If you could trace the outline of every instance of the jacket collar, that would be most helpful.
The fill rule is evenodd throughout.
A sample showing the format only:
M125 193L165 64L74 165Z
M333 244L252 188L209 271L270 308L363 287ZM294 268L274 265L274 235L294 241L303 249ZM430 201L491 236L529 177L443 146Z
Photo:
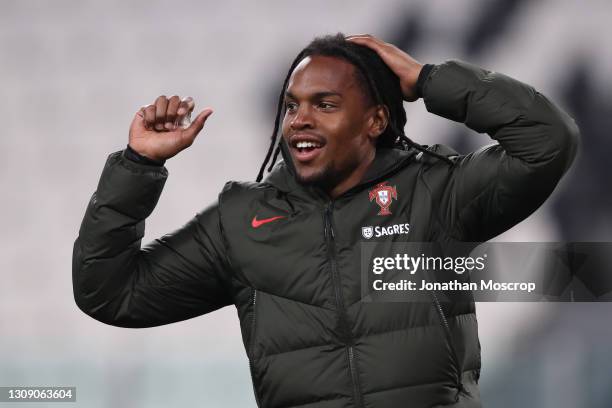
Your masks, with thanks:
M418 151L412 147L408 150L404 150L393 148L377 148L375 158L363 178L358 185L352 188L345 194L371 184L382 179L413 161ZM290 155L285 144L284 140L281 140L281 151L283 160L276 164L270 174L265 178L264 182L272 185L282 191L289 192L303 191L319 197L329 199L327 195L317 187L305 186L298 182L295 175L295 168Z

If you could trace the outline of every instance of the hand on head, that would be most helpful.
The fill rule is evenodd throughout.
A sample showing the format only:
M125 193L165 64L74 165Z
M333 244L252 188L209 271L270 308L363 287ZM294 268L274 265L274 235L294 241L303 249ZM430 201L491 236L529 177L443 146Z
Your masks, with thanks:
M387 65L399 78L403 96L405 100L411 102L417 100L416 85L419 75L423 65L406 53L394 45L385 42L368 34L356 35L347 36L346 40L369 48L376 52Z

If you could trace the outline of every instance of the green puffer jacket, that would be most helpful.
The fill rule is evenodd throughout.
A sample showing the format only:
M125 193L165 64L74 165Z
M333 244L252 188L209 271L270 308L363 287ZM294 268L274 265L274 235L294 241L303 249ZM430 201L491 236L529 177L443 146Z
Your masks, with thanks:
M262 183L228 182L216 201L181 228L140 248L146 220L156 205L168 174L167 169L129 161L122 152L111 153L86 211L73 252L74 295L79 309L101 322L122 327L150 327L187 319L233 304L237 310L258 404L267 408L321 408L480 407L478 384L481 363L474 303L369 303L361 301L360 248L363 226L394 226L378 241L486 241L526 218L544 202L570 165L576 153L579 135L573 120L531 87L504 75L454 60L433 67L423 86L423 97L428 111L486 133L499 142L462 157L443 145L429 148L451 159L451 163L414 150L378 149L375 161L361 183L333 201L315 188L297 184L288 154ZM387 209L374 199L380 182L396 189L380 199Z

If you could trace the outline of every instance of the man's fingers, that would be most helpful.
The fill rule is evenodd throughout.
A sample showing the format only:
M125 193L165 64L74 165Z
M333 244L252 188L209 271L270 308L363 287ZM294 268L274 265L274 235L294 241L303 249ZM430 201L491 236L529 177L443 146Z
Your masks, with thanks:
M348 41L366 43L379 45L383 45L387 43L369 34L359 34L357 35L351 35L344 38Z
M194 109L195 105L195 102L194 102L192 97L187 97L182 100L179 107L177 114L183 116Z
M144 108L144 123L146 128L148 129L152 129L155 123L156 106L154 105L149 105Z
M195 106L195 103L191 97L187 97L180 102L174 122L175 125L185 127L189 125L189 121L184 119L189 118Z
M157 97L153 104L141 107L136 116L141 118L144 128L148 130L163 131L173 131L180 127L184 129L188 129L191 123L189 119L195 107L195 103L192 97L187 97L181 100L179 96L175 95L169 98L163 95Z
M165 122L164 126L166 130L171 130L175 129L175 121L177 116L177 112L180 105L180 99L176 94L169 99L166 114Z
M379 39L368 34L364 35L357 35L349 36L345 37L346 40L355 43L371 48L375 51L382 57L382 55L385 51L385 48L390 45Z
M193 121L188 128L183 131L183 136L186 142L190 145L198 134L202 129L207 119L214 111L210 108L205 108Z
M165 95L160 95L156 100L155 104L156 108L155 119L155 130L163 130L164 126L167 108L168 104L168 100Z
M346 36L345 37L346 40L351 40L357 38L374 38L372 35L368 34L355 34Z

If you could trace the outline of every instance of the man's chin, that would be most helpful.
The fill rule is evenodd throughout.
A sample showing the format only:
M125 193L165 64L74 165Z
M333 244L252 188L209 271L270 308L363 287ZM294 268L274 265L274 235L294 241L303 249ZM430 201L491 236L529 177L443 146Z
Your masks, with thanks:
M324 178L325 178L323 173L322 172L318 173L310 173L306 174L300 173L298 171L296 179L299 183L305 186L316 186L320 184Z
M297 171L296 174L297 174L296 178L299 183L304 186L317 187L327 192L337 185L341 180L343 175L340 173L333 170L331 166L329 166L316 171L304 172Z
M310 171L296 171L296 178L299 183L305 186L311 186L322 187L329 182L329 178L330 173L329 168L323 168L318 170Z

